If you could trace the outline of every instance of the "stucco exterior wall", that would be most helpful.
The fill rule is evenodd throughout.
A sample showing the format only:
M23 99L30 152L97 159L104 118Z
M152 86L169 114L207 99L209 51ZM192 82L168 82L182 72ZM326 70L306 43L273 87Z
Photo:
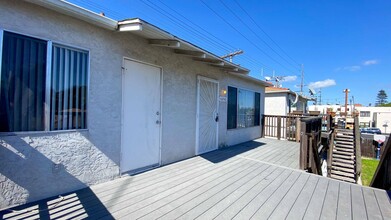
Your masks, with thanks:
M162 136L162 165L195 156L197 74L220 81L220 89L230 85L260 92L262 101L265 96L264 87L224 72L218 68L194 61L189 58L175 54L168 48L155 47L148 45L147 41L130 33L119 33L102 29L70 17L56 13L38 6L20 1L8 1L0 0L0 13L4 19L0 19L0 29L11 31L89 50L90 54L90 77L88 107L88 129L84 131L72 131L28 133L6 136L0 134L0 209L10 206L33 201L82 188L86 186L110 180L119 177L121 142L122 78L122 64L125 57L160 66L163 70ZM231 145L261 137L260 126L250 128L230 130L226 130L227 102L220 102L219 146ZM265 102L261 101L261 113L262 115Z
M265 99L265 110L264 110L266 115L279 115L283 116L287 115L288 111L288 100L287 93L267 93Z

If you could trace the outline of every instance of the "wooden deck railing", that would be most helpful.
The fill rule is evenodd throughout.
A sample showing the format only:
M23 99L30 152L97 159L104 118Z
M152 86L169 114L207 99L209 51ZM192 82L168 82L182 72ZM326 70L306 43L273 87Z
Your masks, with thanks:
M267 115L263 115L262 121L263 129L262 137L271 137L279 139L277 140L284 139L298 142L300 141L301 119L313 117L314 116L292 114L288 116ZM333 121L331 115L325 115L321 114L320 116L322 120L321 125L321 130L326 133L332 129Z
M391 135L390 135L387 142L384 146L382 155L381 156L379 164L373 178L370 186L378 188L387 190L391 190Z
M309 172L317 174L322 175L321 164L321 156L326 147L321 147L321 139L322 117L309 117L307 118L301 118L301 125L300 140L301 138L300 147L300 169L305 170Z
M359 127L359 121L358 116L355 116L354 119L354 135L355 141L354 139L355 153L355 165L356 181L358 181L358 180L361 175L362 164L361 155L361 133Z
M299 141L298 137L299 135L300 127L300 122L301 116L282 116L268 115L264 115L263 120L263 137L273 137L279 139L277 140L284 139L294 141Z

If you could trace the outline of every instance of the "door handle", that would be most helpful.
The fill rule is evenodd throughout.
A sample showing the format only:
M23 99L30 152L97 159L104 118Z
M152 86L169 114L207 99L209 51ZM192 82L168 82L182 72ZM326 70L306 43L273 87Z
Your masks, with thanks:
M156 124L161 124L161 121L160 120L156 120Z
M219 121L219 117L220 116L216 115L215 120L215 122L218 122Z

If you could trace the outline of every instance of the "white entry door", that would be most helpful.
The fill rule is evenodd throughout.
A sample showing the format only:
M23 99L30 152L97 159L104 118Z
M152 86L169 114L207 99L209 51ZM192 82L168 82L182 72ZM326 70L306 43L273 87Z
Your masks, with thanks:
M121 172L137 172L154 166L158 166L160 161L160 138L161 116L161 69L157 67L125 59L124 63L123 90L123 112L122 141L121 164Z
M218 122L219 118L218 111L218 81L199 76L197 82L197 120L196 141L197 139L196 148L196 153L199 154L205 153L214 150L218 148Z

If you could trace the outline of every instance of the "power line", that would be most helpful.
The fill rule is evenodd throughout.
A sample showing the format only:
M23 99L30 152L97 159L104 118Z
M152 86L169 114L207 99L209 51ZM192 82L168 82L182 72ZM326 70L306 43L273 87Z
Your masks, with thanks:
M278 47L281 51L297 65L299 66L300 64L296 61L279 46L276 41L273 40L270 36L271 35L268 35L266 31L265 32L263 28L261 28L258 24L246 10L235 0L234 1L241 9L250 19L268 38Z
M249 29L251 33L252 33L259 39L269 48L275 53L288 64L292 66L292 67L296 69L297 67L293 65L286 59L282 56L264 40L245 22L230 8L221 0L219 0L222 5L228 10L244 25Z
M203 30L206 34L210 36L207 41L212 47L216 47L216 44L220 44L217 47L221 49L223 46L224 53L236 50L236 48L225 42L221 40L200 26L191 21L181 14L159 0L164 5L169 9L173 11L178 15L188 21L199 29ZM202 33L180 19L155 4L154 4L158 9L163 10L168 14L173 17L177 20L190 28L193 32L179 24L175 20L174 22L172 18L168 20L175 25L171 27L179 28L178 27L186 32L191 33L190 38L197 39L194 36L194 31L198 32L197 36L201 38L205 39ZM99 12L104 12L108 14L116 15L119 19L123 19L125 16L122 14L103 6L96 3L91 2L87 0L74 0L82 3L87 6L91 9L97 10ZM252 57L245 54L245 55L241 56L239 60L243 60L253 65L248 66L256 66L253 69L263 68L271 70L274 69ZM143 11L138 12L145 15L150 18L149 14L145 14ZM147 5L149 7L153 9L151 5ZM145 1L141 3L146 5ZM163 34L157 33L163 37ZM158 11L157 8L153 10ZM203 40L202 43L206 43ZM256 67L260 65L262 67ZM157 24L160 20L156 22ZM161 12L158 14L162 14ZM213 37L214 39L210 38ZM156 19L151 19L154 20Z
M208 31L191 21L184 16L161 1L159 0L159 2L160 2L169 9L171 10L178 15L188 21L195 26L200 29L204 31L204 33L205 33L212 37L210 37L204 36L207 37L214 45L218 44L227 49L227 48L232 51L234 47L233 47L229 44L219 39ZM162 11L164 11L166 14L164 14L160 12L159 13L166 17L167 17L167 13L170 17L171 16L180 22L189 27L192 32L196 31L199 34L196 34L202 38L204 38L203 34L195 29L191 26L187 24L177 17L163 9L157 5L148 0L146 0ZM247 61L260 64L264 67L271 70L273 68L271 68L259 61L253 59L251 60L247 60ZM246 56L245 57L245 58L250 59L250 57ZM153 9L157 12L159 10ZM149 7L153 7L150 4ZM187 27L185 30L189 30ZM145 2L142 3L146 4ZM183 25L179 25L182 26L183 28ZM213 37L214 39L210 38Z
M199 0L209 9L217 16L228 25L244 38L255 47L270 59L277 63L278 64L282 67L290 72L290 70L284 65L272 57L261 49L258 45L253 42L243 34L230 23L227 21L221 16L218 13L202 0Z

